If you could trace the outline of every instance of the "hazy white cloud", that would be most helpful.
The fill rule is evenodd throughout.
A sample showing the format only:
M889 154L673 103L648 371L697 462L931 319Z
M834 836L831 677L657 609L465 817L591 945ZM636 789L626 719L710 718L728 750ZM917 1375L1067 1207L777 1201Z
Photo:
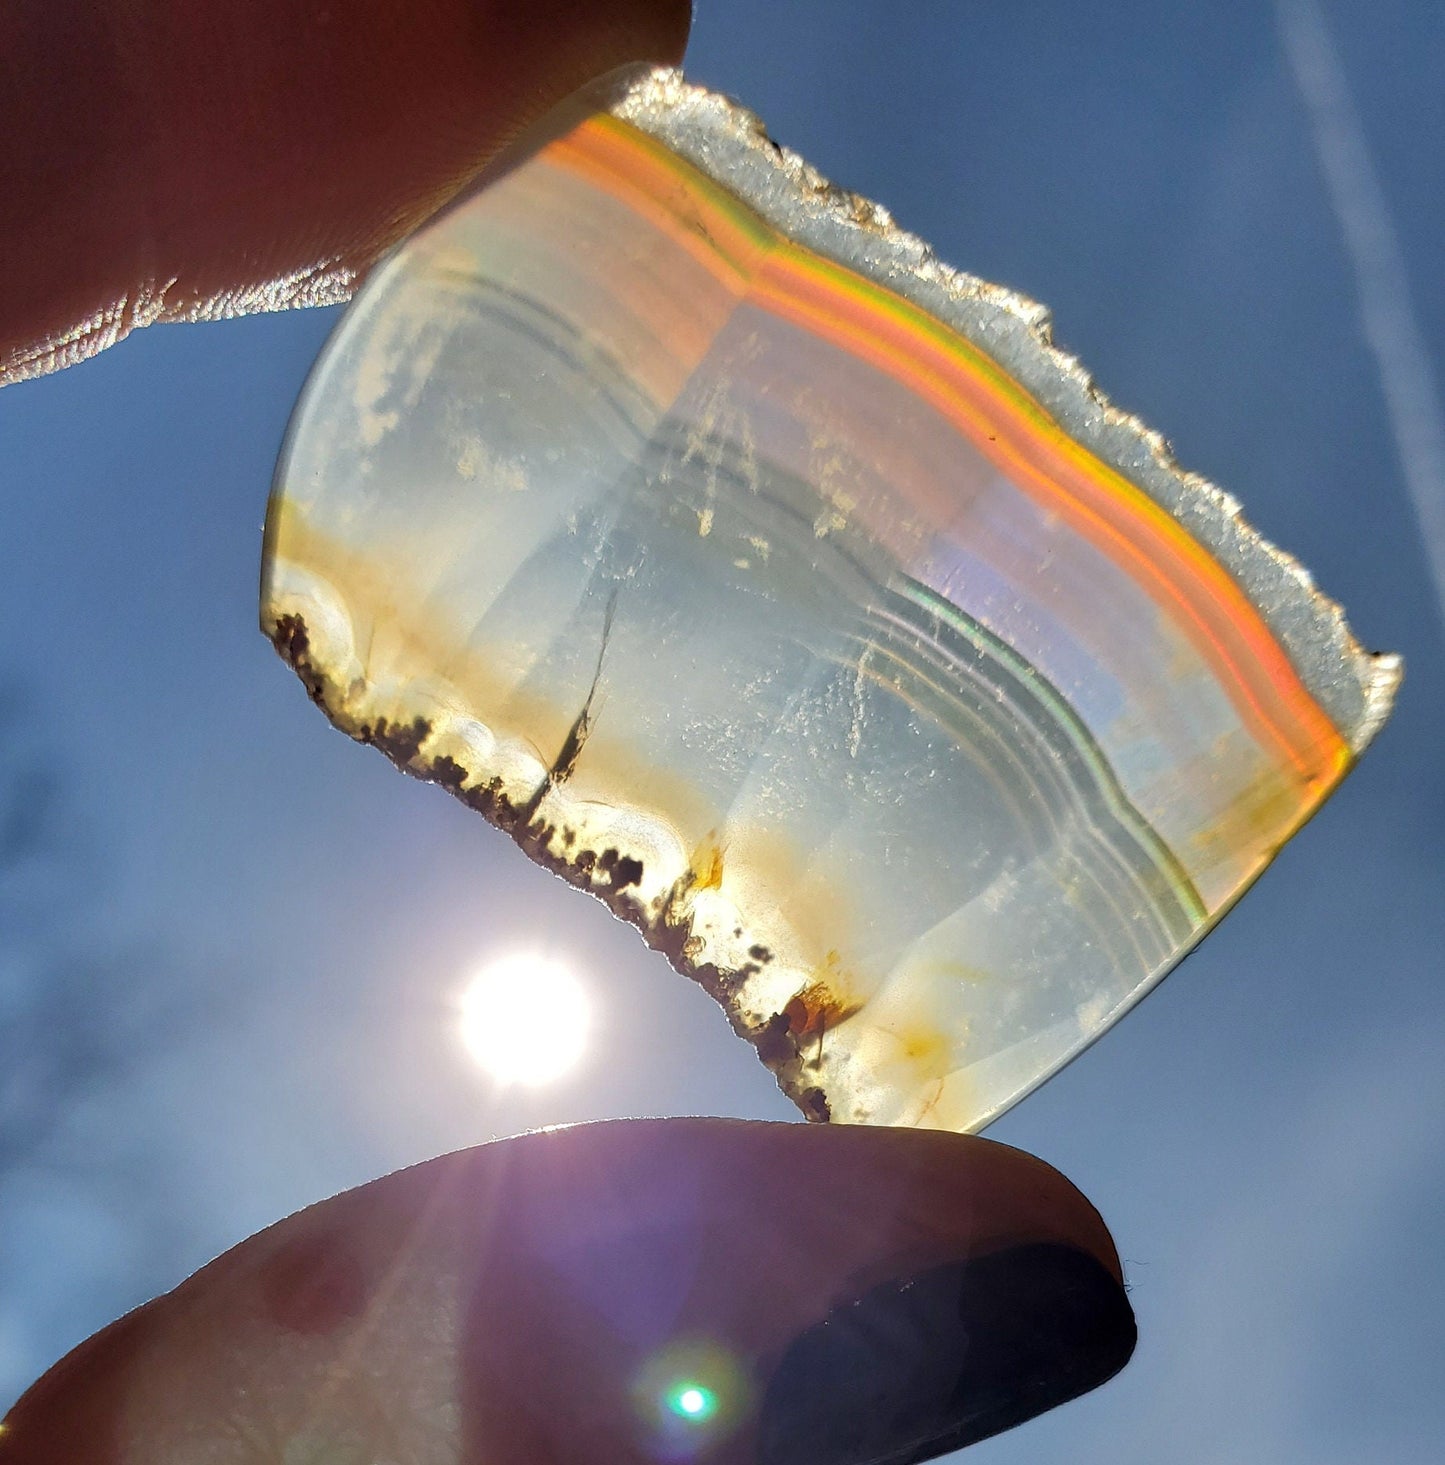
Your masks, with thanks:
M1256 1465L1265 1460L1357 1465L1360 1441L1335 1436L1319 1408L1339 1383L1330 1319L1341 1312L1341 1299L1370 1290L1380 1272L1411 1263L1401 1237L1422 1210L1422 1191L1443 1178L1438 1139L1445 1125L1445 1087L1440 1063L1445 1027L1430 1024L1388 1043L1378 1040L1349 1060L1281 1094L1280 1110L1263 1117L1254 1134L1232 1135L1224 1151L1230 1169L1207 1177L1219 1201L1203 1207L1179 1239L1179 1254L1192 1258L1189 1269L1140 1280L1169 1311L1173 1338L1190 1340L1148 1390L1149 1407L1118 1446L1117 1461L1157 1462L1165 1441L1197 1465ZM1401 1417L1398 1438L1382 1437L1380 1412L1370 1411L1375 1460L1437 1460L1439 1444L1420 1437L1421 1417ZM1352 1385L1368 1396L1373 1372L1391 1368L1388 1349L1418 1350L1420 1339L1393 1335L1383 1319L1384 1346L1360 1336ZM1437 1266L1421 1274L1421 1285L1439 1287Z

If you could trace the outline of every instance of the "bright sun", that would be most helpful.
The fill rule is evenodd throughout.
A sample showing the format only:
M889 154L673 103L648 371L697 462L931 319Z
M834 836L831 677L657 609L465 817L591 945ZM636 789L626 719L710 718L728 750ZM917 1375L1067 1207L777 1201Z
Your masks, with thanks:
M567 966L544 956L521 953L498 960L481 971L467 988L461 1000L461 1033L471 1055L494 1079L503 1084L540 1085L555 1080L576 1064L583 1053L590 1023L590 1002L583 986Z

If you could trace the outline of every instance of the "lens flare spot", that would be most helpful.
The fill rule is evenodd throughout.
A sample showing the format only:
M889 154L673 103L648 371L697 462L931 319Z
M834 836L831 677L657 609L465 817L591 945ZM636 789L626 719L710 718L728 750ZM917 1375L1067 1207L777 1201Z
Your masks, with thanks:
M756 1403L750 1376L728 1349L709 1339L685 1338L670 1343L647 1359L633 1381L634 1404L652 1456L661 1461L692 1459L712 1449L754 1415Z
M713 1412L715 1401L709 1391L695 1385L680 1387L674 1394L671 1405L675 1413L687 1418L702 1420Z

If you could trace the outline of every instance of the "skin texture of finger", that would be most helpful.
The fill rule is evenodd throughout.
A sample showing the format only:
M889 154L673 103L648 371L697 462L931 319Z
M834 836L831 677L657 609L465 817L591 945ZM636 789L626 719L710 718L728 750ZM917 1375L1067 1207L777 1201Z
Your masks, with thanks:
M342 299L377 256L445 202L520 130L586 81L628 61L676 61L685 47L689 0L346 0L246 0L223 6L189 0L20 0L0 9L0 253L6 279L0 297L0 383L77 362L151 320L216 317Z
M311 1208L240 1245L165 1297L93 1340L40 1381L13 1410L0 1437L2 1465L258 1465L262 1462L399 1460L414 1465L528 1465L605 1460L620 1465L683 1455L721 1465L768 1459L758 1424L782 1359L798 1357L797 1341L882 1284L1039 1252L1077 1258L1113 1292L1120 1275L1114 1249L1099 1216L1068 1182L1036 1159L987 1141L939 1132L678 1119L601 1124L535 1134L428 1162ZM1021 1377L1004 1425L1056 1403ZM919 1461L935 1451L927 1447L866 1458Z

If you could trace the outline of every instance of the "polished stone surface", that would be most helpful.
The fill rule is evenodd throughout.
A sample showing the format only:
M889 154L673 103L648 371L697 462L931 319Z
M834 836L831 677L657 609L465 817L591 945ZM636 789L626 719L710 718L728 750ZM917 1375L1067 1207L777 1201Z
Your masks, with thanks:
M455 791L551 868L600 897L714 993L809 1117L976 1128L1015 1101L1126 1012L1202 936L1337 782L1386 716L1399 665L1365 655L1299 567L1250 532L1225 494L1175 468L1161 440L1102 400L1076 363L1052 349L1040 307L942 266L877 207L832 189L730 104L661 71L611 79L552 118L477 190L378 268L318 363L292 426L269 515L262 623L337 726Z

